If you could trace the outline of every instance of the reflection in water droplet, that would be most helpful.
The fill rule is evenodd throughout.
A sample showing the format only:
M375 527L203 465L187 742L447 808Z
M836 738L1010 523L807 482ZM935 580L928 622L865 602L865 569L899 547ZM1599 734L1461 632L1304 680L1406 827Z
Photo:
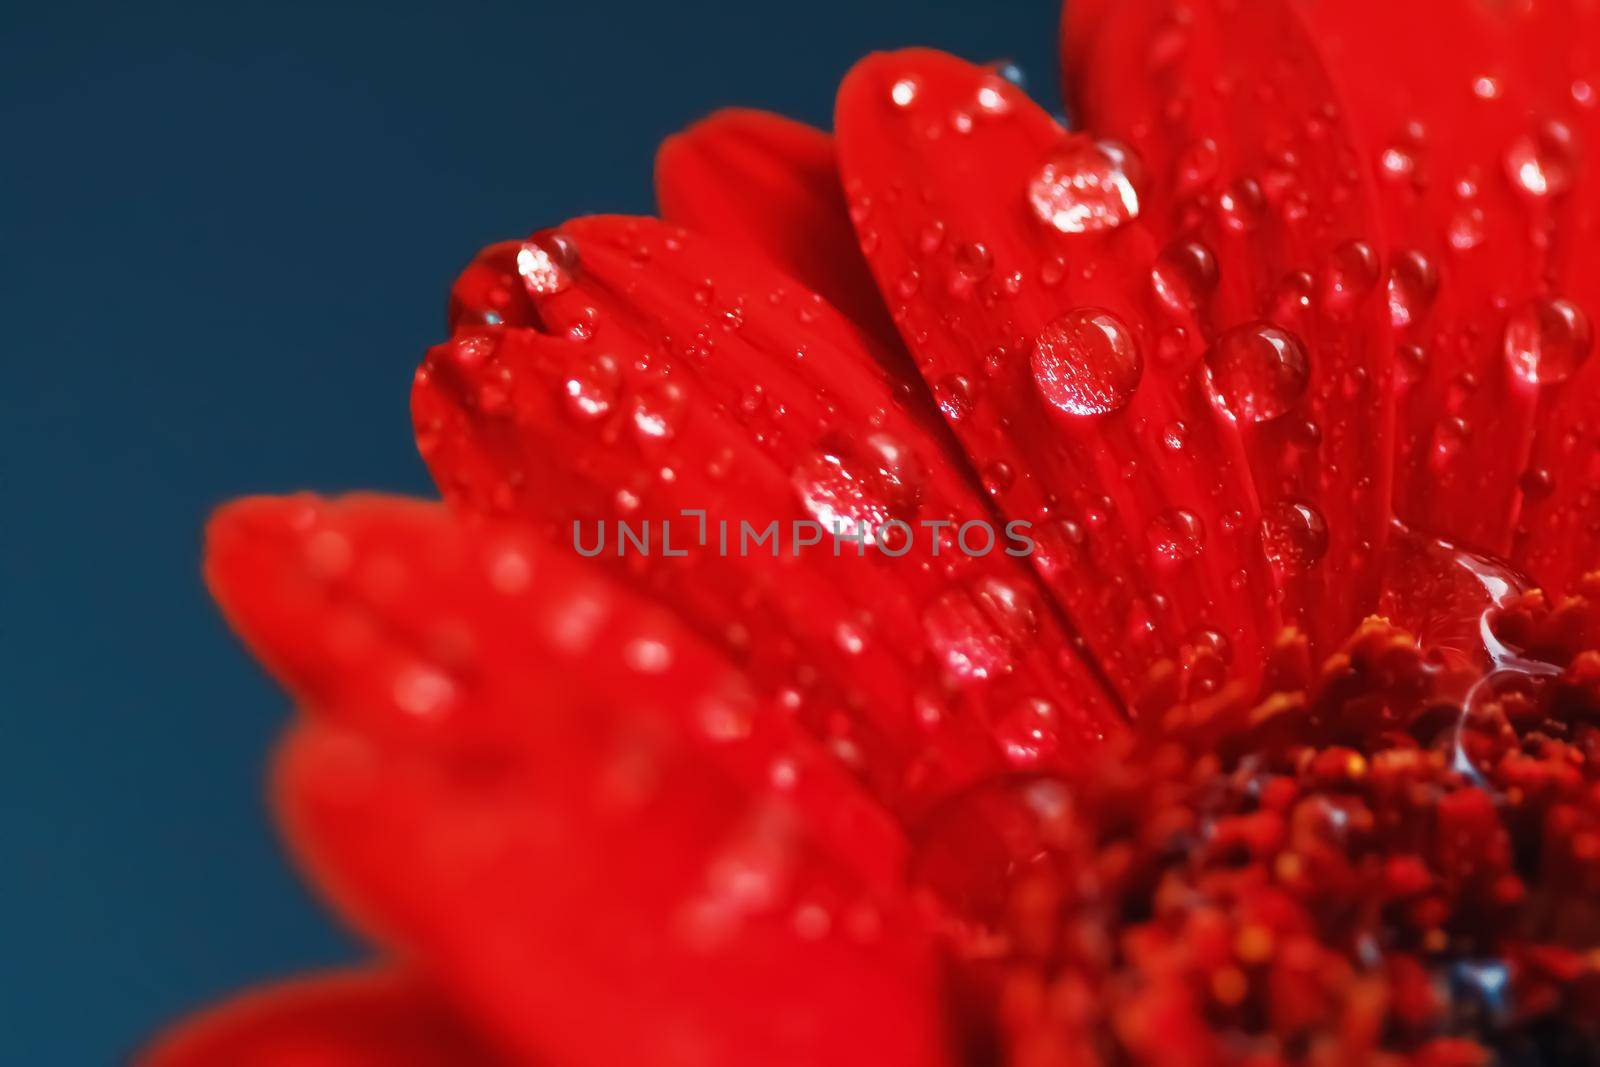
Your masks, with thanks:
M1588 318L1581 308L1565 298L1537 300L1517 310L1508 320L1505 333L1505 354L1513 373L1522 380L1535 385L1556 384L1567 380L1589 356L1592 345L1592 332Z
M1296 336L1269 323L1257 321L1237 326L1225 332L1205 355L1211 383L1227 414L1239 422L1258 423L1279 417L1291 408L1304 392L1309 381L1310 367L1304 347Z
M1111 312L1093 308L1081 308L1070 311L1045 327L1036 339L1032 355L1033 376L1042 396L1058 409L1077 416L1103 415L1120 409L1130 402L1142 377L1143 361L1139 347L1128 327Z
M1096 142L1084 137L1074 137L1047 158L1027 185L1026 196L1037 218L1063 233L1085 233L1112 229L1138 216L1140 207L1133 172L1135 167L1127 149L1113 142Z

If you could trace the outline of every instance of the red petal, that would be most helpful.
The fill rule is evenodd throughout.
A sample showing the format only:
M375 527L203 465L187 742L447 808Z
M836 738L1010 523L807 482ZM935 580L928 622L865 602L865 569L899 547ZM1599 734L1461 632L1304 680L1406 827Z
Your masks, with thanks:
M215 520L208 574L232 621L315 717L293 737L282 761L278 793L293 839L331 892L360 923L421 961L500 1043L531 1061L569 1064L940 1063L927 947L898 904L899 838L828 759L799 735L784 709L757 701L736 671L661 611L644 605L559 551L538 548L516 529L465 526L438 507L366 498L330 505L305 500L245 501Z
M1381 232L1374 192L1332 86L1295 13L1281 0L1239 6L1208 0L1193 4L1120 4L1101 22L1090 68L1077 74L1084 119L1093 129L1133 143L1151 173L1150 225L1176 238L1200 240L1216 253L1221 280L1200 324L1216 366L1226 364L1230 337L1252 336L1252 322L1269 322L1304 342L1310 375L1277 379L1287 400L1300 380L1300 397L1280 416L1241 427L1263 508L1268 552L1279 539L1292 558L1300 547L1320 548L1325 558L1290 585L1291 603L1315 604L1313 636L1336 641L1374 601L1382 545L1388 534L1392 456L1392 338L1382 297ZM1259 343L1239 351L1239 367L1261 366L1245 354L1267 351ZM1327 523L1324 541L1304 518L1317 515ZM1126 56L1142 57L1131 73Z
M1307 4L1305 11L1345 93L1367 165L1376 175L1389 238L1402 380L1396 501L1399 513L1410 525L1450 540L1500 554L1508 552L1520 502L1519 482L1535 433L1537 391L1519 386L1507 371L1504 346L1508 308L1528 299L1544 266L1544 253L1528 239L1530 221L1505 174L1505 151L1525 127L1527 81L1512 76L1511 53L1486 16L1487 5L1438 2L1386 4L1360 0L1349 4ZM1424 261L1433 280L1419 287L1417 266ZM1419 40L1429 41L1427 62L1419 62L1415 50Z
M758 260L654 220L595 218L576 221L539 240L576 258L552 284L536 278L532 311L542 328L465 333L431 353L417 380L413 409L424 454L449 499L476 510L510 512L542 522L568 551L577 520L591 542L598 522L673 523L678 557L603 554L601 561L627 572L707 637L740 658L766 692L787 692L804 722L869 779L878 794L904 813L1003 766L1008 734L1042 697L1057 722L1023 759L1047 766L1079 762L1090 740L1117 726L1116 715L1022 564L996 547L980 558L918 530L908 554L895 558L842 543L795 556L787 534L781 556L737 546L739 521L761 528L839 514L847 520L985 522L1000 530L933 413L906 403L864 348L860 334L821 300ZM701 529L684 508L707 512L707 545L684 544ZM729 550L719 548L718 520L731 522Z
M903 346L857 246L838 175L832 138L816 129L775 114L752 110L729 109L719 112L663 142L656 159L656 188L662 216L668 221L761 254L794 279L814 290L873 336L885 352L899 356Z
M1113 157L1086 138L1068 137L1038 108L995 74L939 53L915 51L872 57L856 67L841 89L837 117L839 149L863 247L920 366L968 452L979 459L1004 510L1050 526L1049 553L1039 558L1045 578L1124 695L1133 700L1155 661L1214 643L1216 630L1236 649L1236 671L1250 676L1279 624L1270 575L1257 540L1258 510L1239 435L1214 411L1197 373L1199 353L1187 336L1188 314L1165 318L1152 291L1151 270L1158 248L1137 221L1113 225L1130 211ZM1050 199L1090 164L1102 168L1096 194L1071 204ZM1127 342L1109 347L1106 330Z
M250 992L177 1027L138 1059L142 1067L396 1067L471 1067L504 1063L425 982L407 973L357 972L308 978Z

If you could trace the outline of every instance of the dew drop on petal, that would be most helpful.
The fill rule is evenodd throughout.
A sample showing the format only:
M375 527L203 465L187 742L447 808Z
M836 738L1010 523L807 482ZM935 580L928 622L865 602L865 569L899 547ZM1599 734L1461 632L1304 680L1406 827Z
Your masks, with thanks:
M1110 230L1139 215L1140 206L1134 175L1136 168L1127 148L1112 142L1075 137L1049 155L1027 184L1026 196L1037 219L1063 233L1084 233Z
M1439 282L1438 273L1432 262L1421 252L1413 250L1400 253L1395 258L1390 270L1387 292L1392 325L1397 329L1404 328L1418 322L1432 305L1437 295Z
M942 594L924 610L922 622L931 647L948 674L955 680L965 682L982 681L1011 671L1038 631L1040 608L1029 591L997 578L987 578L975 583L958 585Z
M617 399L620 380L620 373L615 359L609 355L599 354L571 371L563 381L562 389L568 413L580 421L592 421L603 417L610 412Z
M1507 151L1505 165L1513 186L1526 197L1533 200L1540 200L1561 195L1571 188L1577 166L1577 149L1573 133L1565 123L1552 119L1540 125L1538 129L1516 139Z
M686 406L686 395L681 387L670 381L659 381L644 386L633 396L632 417L635 432L641 441L658 441L667 440L675 436Z
M1117 411L1130 403L1144 371L1141 351L1129 328L1111 312L1094 308L1079 308L1068 312L1047 325L1035 340L1032 356L1033 376L1042 396L1056 408L1076 416L1102 415Z
M996 738L1008 762L1018 768L1031 768L1055 754L1061 743L1061 714L1053 702L1039 697L1031 697L1020 701L999 717L994 726Z
M1379 275L1379 264L1377 255L1370 244L1362 241L1347 241L1335 248L1322 276L1322 295L1324 306L1335 312L1347 312L1376 285Z
M569 288L575 277L579 262L577 248L572 239L553 231L543 231L523 242L517 254L517 270L530 294L536 296L553 296Z
M1309 380L1309 362L1303 345L1295 335L1269 323L1257 321L1234 327L1223 334L1205 356L1211 382L1227 414L1238 421L1258 424L1278 417L1289 410L1305 391Z
M1192 314L1216 288L1219 276L1217 263L1211 252L1202 244L1192 241L1177 241L1164 250L1153 267L1151 274L1152 286L1158 298L1169 310L1178 315Z
M1561 298L1537 300L1518 309L1508 319L1505 334L1505 354L1512 371L1519 379L1534 385L1556 384L1567 380L1587 359L1592 346L1592 330L1586 313L1571 301Z
M1163 511L1151 520L1146 534L1152 558L1159 567L1173 567L1196 557L1203 551L1205 536L1204 524L1195 514L1185 509L1176 508Z
M1325 555L1328 547L1328 532L1325 519L1317 509L1309 504L1295 501L1281 501L1265 510L1261 522L1262 549L1268 561L1280 574L1298 574L1307 571Z
M854 534L859 529L868 544L877 544L878 528L892 520L913 523L921 501L923 484L921 463L909 449L888 434L874 433L859 441L842 434L829 434L797 465L790 480L807 512L828 531Z
M916 101L920 88L919 82L914 77L904 77L895 81L890 88L890 101L895 107L903 109L910 108Z

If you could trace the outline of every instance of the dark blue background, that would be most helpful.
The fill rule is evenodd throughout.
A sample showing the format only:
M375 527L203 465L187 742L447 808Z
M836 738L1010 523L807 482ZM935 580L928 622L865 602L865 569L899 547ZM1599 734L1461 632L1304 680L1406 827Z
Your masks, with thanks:
M0 1062L40 1065L115 1062L164 1020L242 984L356 957L360 949L331 925L282 859L261 801L264 759L285 718L285 702L222 628L197 578L198 533L209 508L233 494L306 488L429 491L410 441L406 397L413 365L441 332L443 295L452 276L480 245L589 211L651 211L650 163L659 138L720 104L758 104L826 125L836 82L857 55L878 48L930 43L976 59L1015 58L1042 99L1053 101L1056 6L1049 0L845 0L558 4L518 3L33 6L0 16L0 301L7 325L0 402L0 708Z

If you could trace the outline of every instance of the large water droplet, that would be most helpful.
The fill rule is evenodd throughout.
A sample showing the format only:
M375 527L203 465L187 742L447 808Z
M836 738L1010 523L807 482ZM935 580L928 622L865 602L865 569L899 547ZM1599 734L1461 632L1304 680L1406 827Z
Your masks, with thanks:
M1505 333L1505 354L1512 371L1518 378L1535 385L1553 384L1566 381L1589 356L1592 345L1592 330L1587 316L1581 308L1565 298L1552 298L1535 301L1515 311L1508 320Z
M1079 416L1102 415L1119 410L1131 400L1142 376L1143 360L1139 347L1127 325L1110 312L1094 308L1079 308L1068 312L1045 327L1036 339L1032 355L1032 367L1035 380L1044 399L1064 412Z
M1324 556L1328 547L1328 530L1322 514L1309 503L1283 501L1269 507L1264 513L1261 522L1261 533L1263 550L1269 563L1282 574L1297 574L1307 571Z
M1138 216L1140 206L1133 173L1136 169L1127 149L1113 142L1096 142L1084 137L1074 137L1048 157L1027 185L1026 196L1035 214L1041 221L1064 233L1084 233L1112 229Z
M1577 146L1571 129L1563 122L1552 120L1544 123L1536 130L1520 137L1510 146L1505 159L1508 174L1515 188L1529 199L1538 200L1561 195L1571 188L1577 165Z
M843 434L828 434L792 474L792 482L806 510L828 531L854 535L859 532L870 546L886 538L897 548L906 541L905 530L882 531L878 528L893 520L910 524L916 517L922 494L922 467L914 453L888 434L876 433L859 440Z
M552 296L569 288L575 277L579 261L576 245L569 237L553 231L542 231L522 243L517 255L517 269L529 293L534 296Z
M1237 326L1224 333L1207 353L1206 360L1211 382L1228 415L1238 421L1257 423L1277 418L1289 410L1304 392L1309 380L1309 364L1304 347L1296 336L1272 324L1258 321Z

